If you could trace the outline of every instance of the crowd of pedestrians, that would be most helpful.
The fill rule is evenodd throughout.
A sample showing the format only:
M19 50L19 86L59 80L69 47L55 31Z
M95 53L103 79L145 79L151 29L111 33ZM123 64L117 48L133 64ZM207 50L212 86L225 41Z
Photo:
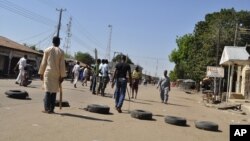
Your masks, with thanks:
M73 87L77 89L77 84L80 80L83 86L87 86L87 82L90 81L89 89L93 95L98 95L105 96L105 90L108 84L111 83L111 87L114 88L114 94L115 104L116 110L120 113L122 112L122 108L126 95L129 86L132 93L132 98L136 99L138 94L139 86L142 80L142 75L141 71L138 65L132 72L130 65L126 62L127 58L125 55L121 55L121 58L115 66L112 74L107 59L97 59L93 67L87 66L80 66L80 62L77 60L72 70L73 77L71 82L73 83ZM44 113L54 113L55 104L56 100L56 94L59 90L61 88L61 84L66 76L65 64L64 51L59 48L60 42L60 38L54 37L52 41L53 45L45 49L41 64L40 65L39 72L40 78L43 82L43 87L45 92L44 101ZM27 55L24 55L18 62L16 66L19 70L19 73L16 79L15 83L24 86L28 86L31 82L28 77L27 62ZM157 87L160 91L160 98L163 103L167 104L168 98L168 94L170 90L170 80L167 75L167 71L164 71L164 76L158 83Z

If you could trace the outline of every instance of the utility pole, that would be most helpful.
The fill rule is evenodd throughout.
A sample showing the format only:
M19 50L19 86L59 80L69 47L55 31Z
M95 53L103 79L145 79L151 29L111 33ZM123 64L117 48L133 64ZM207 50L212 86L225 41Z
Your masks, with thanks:
M97 55L97 51L96 47L94 51L95 55L95 63L97 66L98 53Z
M110 29L109 39L107 49L107 55L106 57L109 61L110 59L110 54L111 48L111 44L112 30L112 25L108 25L108 26Z
M157 58L156 68L155 77L157 77L158 65L158 60Z
M220 44L220 40L221 36L220 38L221 34L221 25L219 25L218 34L218 38L216 50L216 67L220 66L219 65L219 52ZM220 85L221 79L219 79L216 77L214 79L214 94L217 95L220 93ZM219 80L220 82L217 81Z
M72 37L71 31L71 27L72 17L70 17L70 20L68 24L67 25L67 35L65 39L65 43L64 46L66 55L68 52L69 46L70 48L71 40L71 35Z
M55 10L60 11L59 16L59 20L57 30L57 37L59 37L59 34L61 26L61 22L62 12L67 10L65 9L57 9Z
M234 46L236 46L236 44L238 33L238 23L236 23L235 35L234 40Z

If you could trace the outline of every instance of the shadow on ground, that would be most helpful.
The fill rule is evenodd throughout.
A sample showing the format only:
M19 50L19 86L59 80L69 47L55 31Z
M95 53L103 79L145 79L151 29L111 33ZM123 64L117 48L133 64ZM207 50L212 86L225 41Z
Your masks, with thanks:
M92 117L80 115L68 113L56 113L62 116L66 116L71 117L79 118L91 120L101 121L110 122L114 122L112 120L102 119Z

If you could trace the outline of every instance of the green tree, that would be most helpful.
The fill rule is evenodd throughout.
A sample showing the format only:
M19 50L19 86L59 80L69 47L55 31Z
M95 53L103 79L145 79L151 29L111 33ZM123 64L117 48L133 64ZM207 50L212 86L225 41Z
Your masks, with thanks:
M124 54L119 54L115 56L112 60L112 62L119 62L121 60L121 56ZM127 58L127 63L130 64L134 64L130 58L128 56Z
M88 65L94 64L95 62L94 58L88 53L83 53L79 51L75 54L74 58L75 56L75 59Z
M241 11L237 12L233 9L221 9L221 11L208 14L205 16L205 20L197 23L192 34L187 34L177 38L176 40L178 48L173 50L168 59L176 64L174 70L173 75L180 79L184 79L189 78L199 81L205 76L207 66L215 66L219 64L219 60L221 57L224 46L233 46L236 28L236 24L244 25L245 29L250 27L250 11ZM243 34L238 28L238 32L236 40L236 45L243 46L249 42L250 36L249 34Z
M176 71L170 71L169 76L171 81L176 81L178 78L175 72Z
M70 54L65 53L65 58L72 58L74 57Z

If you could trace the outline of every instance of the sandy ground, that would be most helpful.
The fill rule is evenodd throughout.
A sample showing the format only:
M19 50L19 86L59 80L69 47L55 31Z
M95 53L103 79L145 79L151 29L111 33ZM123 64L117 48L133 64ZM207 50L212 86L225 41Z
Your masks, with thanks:
M201 94L188 94L177 88L172 88L169 99L169 104L165 104L161 103L159 93L155 86L150 85L146 86L140 85L138 97L130 101L126 100L122 108L123 113L118 113L114 107L114 100L112 96L114 90L109 85L106 91L107 93L105 97L93 95L89 92L89 87L83 86L79 83L77 88L73 88L73 85L68 81L63 81L63 99L69 101L71 107L66 107L61 110L58 108L55 109L56 114L48 114L42 113L44 92L41 88L41 81L33 79L33 83L28 87L21 87L15 84L15 80L0 79L0 141L164 141L225 141L229 141L229 124L250 124L250 118L249 114L243 115L237 112L219 110L215 108L206 107L202 101ZM29 93L31 100L19 100L6 97L4 92L12 89L18 89L25 90ZM219 125L219 132L214 132L197 129L193 122L198 120L202 120L214 122ZM110 106L110 114L106 115L93 113L83 110L88 104L101 104ZM153 113L153 120L140 120L130 117L130 111L134 109L146 110ZM177 116L186 118L188 126L184 127L168 124L164 122L165 115Z

